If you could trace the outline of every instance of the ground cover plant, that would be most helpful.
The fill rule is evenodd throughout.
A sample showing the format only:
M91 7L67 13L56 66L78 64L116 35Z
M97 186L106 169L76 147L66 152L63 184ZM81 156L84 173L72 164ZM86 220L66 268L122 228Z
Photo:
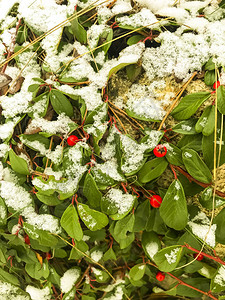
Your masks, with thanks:
M0 103L1 107L0 126L0 265L0 299L22 300L79 299L85 300L106 299L110 300L163 298L170 299L225 299L225 232L225 148L224 144L225 84L225 18L225 1L149 0L86 1L78 0L58 1L26 0L4 1L0 1Z

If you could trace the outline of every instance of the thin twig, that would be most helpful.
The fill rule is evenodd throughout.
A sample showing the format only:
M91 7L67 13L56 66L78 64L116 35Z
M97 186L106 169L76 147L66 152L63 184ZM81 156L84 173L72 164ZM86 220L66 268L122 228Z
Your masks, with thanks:
M194 72L192 76L190 78L183 86L179 92L175 95L174 99L175 99L174 101L167 112L162 121L160 125L158 130L161 130L162 127L165 122L165 121L171 112L178 101L182 95L184 91L188 85L193 79L196 76L197 72Z

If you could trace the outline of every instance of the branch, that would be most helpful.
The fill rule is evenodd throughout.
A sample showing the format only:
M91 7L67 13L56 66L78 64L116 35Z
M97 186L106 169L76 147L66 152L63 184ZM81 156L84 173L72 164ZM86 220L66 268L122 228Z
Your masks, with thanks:
M188 173L180 167L179 166L171 165L174 169L176 169L182 174L191 182L193 181L204 188L208 188L207 187L211 186L211 183L207 184L208 183L203 183L199 181L194 178ZM216 190L215 193L219 196L225 198L225 193L224 193L220 191Z

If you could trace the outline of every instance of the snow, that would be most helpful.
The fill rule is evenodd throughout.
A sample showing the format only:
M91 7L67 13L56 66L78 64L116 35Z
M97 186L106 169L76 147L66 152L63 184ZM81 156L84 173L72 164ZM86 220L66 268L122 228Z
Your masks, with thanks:
M210 221L207 217L204 212L199 212L193 219L188 222L188 224L192 231L194 235L195 235L207 243L209 246L214 247L215 247L216 242L215 237L215 233L217 225L215 224L214 224L210 226Z
M77 268L72 268L68 270L67 270L60 279L60 286L62 293L68 293L73 287L78 280L80 276L80 270Z
M46 230L52 233L59 233L60 231L58 219L49 214L45 214L39 215L36 213L32 203L34 203L29 193L22 187L13 182L5 181L0 181L0 193L1 197L5 200L5 204L9 207L13 208L16 211L20 211L20 214L25 217L28 223L40 229ZM13 195L18 195L15 199Z
M147 244L146 247L145 247L148 254L151 258L152 260L154 256L158 251L159 249L159 245L155 242L151 242Z
M64 136L70 132L70 128L69 125L74 123L70 118L63 113L57 116L57 120L51 121L49 121L43 118L36 117L31 121L26 130L26 134L28 134L34 130L40 127L41 131L46 132L52 134L56 134L58 133Z
M0 281L0 288L1 300L30 300L30 298L29 296L24 294L22 296L19 292L19 288L9 283L5 282L1 280Z
M121 215L125 213L131 209L134 203L135 199L135 198L133 195L129 194L125 194L120 190L115 188L111 188L108 192L104 197L119 209L117 213Z
M192 156L192 154L186 151L185 153L184 151L184 156L187 158L191 158Z
M36 288L30 285L29 284L26 288L26 292L29 293L32 300L50 300L51 298L50 290L49 287L44 287L46 288L40 289Z
M225 268L224 266L220 266L220 268L219 268L217 273L214 279L214 283L215 283L221 286L225 286Z
M99 250L96 250L92 252L90 256L92 260L96 261L94 262L99 262L103 256L103 252Z
M0 144L0 158L4 158L7 153L10 149L10 147L6 144L2 144L4 143Z
M16 118L13 119L15 120L11 120L7 122L4 124L0 125L0 138L3 140L7 139L7 138L13 134L14 128L16 124L19 120L20 118L18 117Z
M166 259L169 264L172 264L176 262L177 258L177 253L179 252L180 248L176 248L174 249L169 253L171 254L166 253L165 256Z

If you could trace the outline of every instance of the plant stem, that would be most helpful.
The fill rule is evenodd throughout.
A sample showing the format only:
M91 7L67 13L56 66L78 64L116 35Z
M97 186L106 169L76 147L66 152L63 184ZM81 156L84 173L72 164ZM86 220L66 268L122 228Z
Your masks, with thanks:
M214 297L211 293L211 291L207 292L205 292L191 285L186 283L174 275L169 272L164 272L173 278L178 281L179 285L182 285L194 290L211 298L211 299L218 300L218 298ZM154 265L156 264L150 262L150 261L145 262L157 268L158 269L157 265ZM195 250L198 252L199 252L198 250L194 249Z
M192 247L185 243L186 244L182 246L188 249L194 251L192 252L200 253L204 256L219 263L223 265L225 265L225 262L218 257L215 257L200 251Z
M204 188L208 188L207 187L211 186L211 183L203 183L199 181L194 178L188 173L180 167L179 166L171 165L174 169L176 169L187 178L190 182L193 181ZM224 193L220 191L216 190L215 193L219 196L225 198L225 193Z
M211 294L210 290L209 292L205 292L188 284L183 281L172 274L168 272L166 272L167 274L179 282L179 284L190 288L198 292L207 296L211 298L211 299L218 300L218 298L217 298L212 295Z

